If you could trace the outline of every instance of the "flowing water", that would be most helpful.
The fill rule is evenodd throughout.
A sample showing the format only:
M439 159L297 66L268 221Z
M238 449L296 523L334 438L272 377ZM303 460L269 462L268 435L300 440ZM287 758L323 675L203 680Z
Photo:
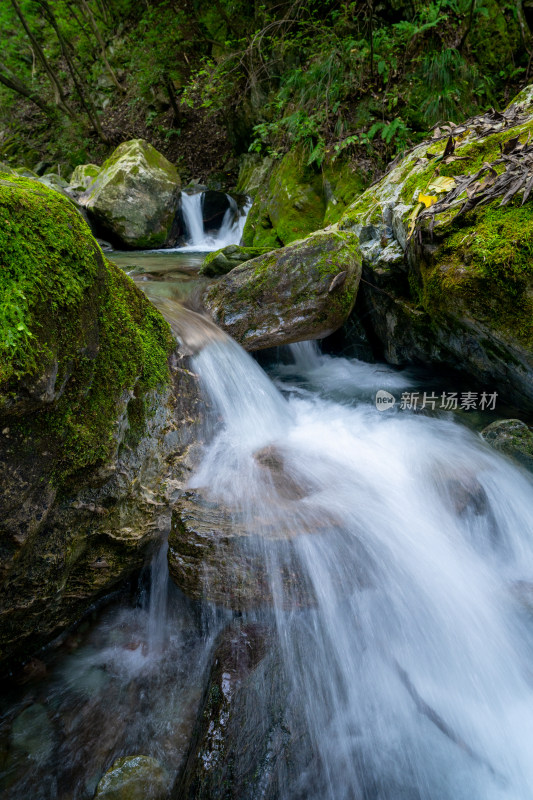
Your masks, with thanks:
M281 792L282 799L339 800L529 800L533 795L533 495L530 477L484 445L480 438L450 416L429 416L393 409L380 414L368 397L379 388L400 389L406 378L384 367L323 356L309 343L293 347L295 364L276 369L277 388L250 357L230 340L215 340L194 358L194 367L223 424L190 485L204 488L210 500L228 507L263 534L261 552L268 568L277 642L305 715L312 767ZM313 597L306 610L296 600L293 583L287 586L277 540L281 535L290 542L292 566ZM266 447L274 467L270 481L260 461Z
M210 252L227 246L231 244L239 244L241 239L246 219L251 203L247 202L243 209L239 209L235 200L230 195L226 195L228 202L228 208L225 213L219 231L205 230L202 212L204 193L200 192L189 194L182 192L181 197L181 205L183 218L187 231L187 239L186 244L178 249L182 251L201 252Z
M416 414L396 408L379 413L372 399L379 388L398 393L413 384L413 376L386 367L322 355L314 343L293 345L290 360L272 367L270 377L237 344L190 312L178 312L166 309L175 332L193 354L193 367L211 404L213 437L189 486L204 489L212 503L229 509L256 534L242 548L254 551L266 568L268 586L242 618L269 624L304 720L306 734L293 745L308 750L300 761L307 766L281 786L278 800L529 800L533 795L533 497L530 477L487 446L454 416ZM47 676L10 689L0 710L0 787L8 800L85 800L92 797L100 776L118 756L142 753L156 757L173 777L186 753L214 642L229 614L207 615L211 622L203 628L185 598L168 580L165 542L152 561L149 598L106 610L91 629L68 638L63 654L49 662Z

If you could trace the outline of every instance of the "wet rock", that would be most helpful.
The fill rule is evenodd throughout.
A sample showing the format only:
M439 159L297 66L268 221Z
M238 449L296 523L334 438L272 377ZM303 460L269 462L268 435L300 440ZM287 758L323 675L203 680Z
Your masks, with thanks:
M7 175L0 180L0 210L23 234L0 236L0 263L13 267L4 274L4 291L22 290L25 302L20 311L31 338L20 332L11 355L0 360L0 654L1 665L29 656L78 620L96 602L117 589L143 565L148 547L170 526L170 505L187 475L187 451L197 432L201 407L196 381L163 318L123 272L104 259L88 228L67 199L33 180L18 180L13 184Z
M243 158L237 190L253 197L253 204L248 215L243 232L243 244L247 246L266 246L272 248L289 244L338 220L346 208L368 185L368 177L360 168L356 168L340 158L332 162L326 161L320 171L307 164L307 156L300 147L293 147L279 162L270 158L260 159L248 155Z
M200 490L190 490L183 493L173 511L168 556L170 575L178 587L189 597L239 611L277 604L291 609L314 604L314 592L302 572L293 538L306 533L315 535L326 534L329 529L327 523L314 522L313 531L310 522L289 513L285 515L280 504L277 518L271 515L265 520L258 511L252 519L241 510L227 508L210 498L208 492ZM270 570L273 561L276 565L274 582Z
M220 228L225 215L230 208L230 202L227 195L223 192L214 190L206 190L203 195L202 202L202 213L204 225L204 230L209 231L218 231Z
M15 719L12 726L10 740L14 749L24 752L33 760L42 763L46 762L52 754L54 747L54 734L53 727L46 710L41 704L33 704L20 713Z
M215 322L248 350L257 350L303 340L323 338L338 329L348 317L354 305L361 274L361 258L356 235L330 231L319 231L306 239L241 264L206 290L203 298L205 306Z
M177 778L171 797L175 800L249 800L260 797L264 800L276 800L280 797L291 797L303 800L302 788L298 789L299 780L304 772L310 770L312 748L301 710L271 633L266 626L236 623L221 635L213 659L213 666L184 769Z
M528 469L533 472L533 433L530 429L523 421L516 419L510 419L506 420L500 420L492 423L481 432L481 435L486 442L496 449L515 459Z
M165 244L173 222L179 197L180 179L175 167L149 144L141 139L122 143L104 164L95 180L79 198L79 202L88 212L91 218L104 235L120 246L131 248L147 248L160 247Z
M157 760L144 754L118 758L99 782L94 800L164 800L168 795L168 776Z
M270 252L271 248L253 247L243 247L236 245L229 245L221 249L207 255L200 270L200 274L212 277L217 277L226 274L240 264L264 254Z
M267 446L253 455L258 464L268 470L274 486L279 495L284 498L290 500L297 500L306 496L312 489L312 487L304 487L301 482L299 483L286 471L283 455L278 448L271 446Z

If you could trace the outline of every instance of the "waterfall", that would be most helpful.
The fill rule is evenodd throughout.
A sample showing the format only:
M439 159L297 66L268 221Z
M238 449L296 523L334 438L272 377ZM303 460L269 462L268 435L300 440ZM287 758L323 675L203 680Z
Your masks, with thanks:
M187 240L189 248L200 247L204 245L205 238L203 222L202 205L203 193L197 192L198 193L188 194L182 191L181 198L181 206L184 223L187 231Z
M226 195L229 204L224 216L219 230L216 234L208 233L204 230L203 216L202 212L204 193L200 192L189 194L182 192L181 197L181 203L183 218L187 233L187 244L181 247L172 249L184 251L199 252L207 252L216 250L231 244L240 244L247 214L252 203L248 200L243 209L239 210L237 203L230 195Z
M309 770L284 787L280 800L302 797L317 800L530 800L533 789L533 679L533 624L525 609L528 587L533 586L533 521L531 479L453 419L430 417L396 409L381 414L368 399L368 388L398 385L403 377L388 368L320 355L314 345L297 345L292 373L328 389L329 394L294 391L292 379L278 375L277 389L248 354L231 341L219 338L205 345L192 362L221 426L190 485L207 488L209 501L234 510L236 520L250 520L263 536L259 549L268 570L276 641L306 722ZM285 535L300 580L310 587L313 600L306 609L291 603L290 588L285 585L277 542ZM265 451L282 472L282 480L268 480ZM347 385L352 387L350 403L345 397ZM290 486L300 487L300 492L284 492Z

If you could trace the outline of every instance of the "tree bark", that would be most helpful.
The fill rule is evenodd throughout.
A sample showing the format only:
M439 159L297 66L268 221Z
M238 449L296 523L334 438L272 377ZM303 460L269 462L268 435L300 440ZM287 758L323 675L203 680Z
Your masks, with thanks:
M32 32L17 1L18 0L11 0L12 5L27 35L30 40L39 60L45 71L52 85L54 91L55 101L56 105L70 117L75 117L74 113L67 103L65 97L63 90L38 41Z
M21 81L0 61L0 83L22 96L30 100L49 116L54 116L54 109L47 104L37 93Z
M81 80L69 52L69 47L60 29L54 14L47 0L38 0L50 24L53 28L57 37L78 95L91 123L100 139L105 143L109 142L102 130L97 112L89 98L86 97Z
M109 62L107 56L105 43L93 14L86 0L79 0L81 8L85 15L100 47L103 62L115 86L121 93L125 93L125 89L119 82L114 71Z
M165 84L173 112L174 120L177 124L181 123L182 119L181 112L178 105L176 101L176 97L174 87L169 77L165 75Z

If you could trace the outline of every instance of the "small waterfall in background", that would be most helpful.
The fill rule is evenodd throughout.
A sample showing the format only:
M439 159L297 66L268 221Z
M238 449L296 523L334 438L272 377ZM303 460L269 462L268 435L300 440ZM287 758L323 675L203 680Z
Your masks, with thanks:
M187 233L187 244L175 250L198 252L207 252L219 249L231 244L240 244L247 214L251 206L251 201L247 200L245 206L240 210L235 200L230 195L226 195L229 204L217 233L205 232L203 217L204 192L197 192L193 194L181 193L181 205L183 218Z
M203 220L202 207L203 193L198 192L193 194L181 193L181 206L183 218L187 231L187 239L189 247L199 247L203 245L205 238Z
M279 392L249 355L231 340L218 337L193 357L193 365L223 427L209 446L190 487L202 487L211 503L233 511L236 524L243 521L254 532L248 547L258 548L269 574L265 600L270 610L243 613L270 625L306 727L305 754L298 762L309 766L280 792L280 800L477 800L531 800L533 784L533 624L525 609L533 582L533 521L530 478L482 444L475 434L453 420L392 410L382 415L365 396L369 386L398 385L402 377L388 368L321 355L314 343L292 347L296 362L291 369L305 382L278 381ZM305 584L313 600L304 608L294 582ZM284 537L291 556L283 562L279 543ZM304 388L318 383L329 395ZM349 394L352 399L335 401L330 397ZM290 561L291 582L285 581Z

